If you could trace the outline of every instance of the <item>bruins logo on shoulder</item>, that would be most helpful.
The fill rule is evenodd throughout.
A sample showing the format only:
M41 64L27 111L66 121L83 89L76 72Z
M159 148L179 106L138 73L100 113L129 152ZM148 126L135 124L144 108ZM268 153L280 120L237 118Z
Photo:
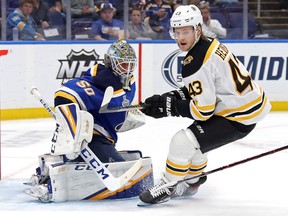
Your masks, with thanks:
M184 59L183 64L184 66L190 63L191 63L191 62L194 58L190 55L188 56Z

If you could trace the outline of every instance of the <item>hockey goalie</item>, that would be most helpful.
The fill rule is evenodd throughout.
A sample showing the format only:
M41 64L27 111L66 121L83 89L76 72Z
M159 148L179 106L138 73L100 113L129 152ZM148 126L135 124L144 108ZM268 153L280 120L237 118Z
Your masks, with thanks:
M124 39L113 43L109 48L104 61L105 65L97 64L85 72L84 76L70 80L56 91L54 99L56 127L52 140L51 153L39 156L39 167L26 184L30 186L24 193L35 197L44 202L60 202L72 200L93 200L129 198L140 195L142 191L146 190L154 184L151 158L143 156L140 150L120 151L115 150L118 138L117 133L129 131L145 124L145 116L140 110L100 113L99 111L107 97L107 89L113 90L108 95L109 107L124 107L131 104L135 95L135 82L133 74L137 59L133 49Z

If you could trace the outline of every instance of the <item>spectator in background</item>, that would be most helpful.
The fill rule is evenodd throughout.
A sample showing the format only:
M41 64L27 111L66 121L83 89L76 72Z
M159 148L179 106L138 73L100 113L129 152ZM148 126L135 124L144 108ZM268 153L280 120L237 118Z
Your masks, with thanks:
M115 19L113 18L114 14L115 16L116 10L111 3L102 3L100 7L100 17L98 20L93 22L91 32L92 37L97 40L116 40L120 37L121 38L120 34L121 34L120 30L124 30L124 24L121 20Z
M222 27L221 23L217 20L215 19L211 19L210 11L209 2L200 2L199 8L201 12L203 19L203 23L202 30L204 35L208 37L215 38L225 38L227 33L227 31L226 29Z
M48 14L50 22L54 25L58 27L60 27L65 30L65 25L64 27L66 20L66 16L64 12L63 13L62 1L60 0L45 0L43 1L47 2L49 8L49 12ZM59 15L60 13L61 17Z
M33 18L37 25L37 29L42 28L44 29L49 27L49 19L48 17L49 7L47 3L42 1L43 0L35 0L35 5L31 14L32 18Z
M179 0L175 1L175 2L172 6L172 12L174 12L177 8L178 7L182 5L182 0Z
M200 1L201 0L187 0L187 5L197 5L195 6L199 7Z
M63 16L62 1L60 0L45 0L43 1L47 2L49 9L50 12L58 12L62 14Z
M97 8L96 8L93 0L71 0L71 14L72 18L77 18L90 19L94 20L98 19ZM64 12L65 12L67 7L66 2L67 1L63 1L62 4Z
M123 21L124 19L124 1L122 0L106 0L107 4L108 2L111 3L116 10L116 11L114 15L114 19L118 19Z
M163 0L170 5L172 8L172 5L176 3L176 0ZM181 1L182 3L182 0Z
M61 14L62 13L55 10L56 11L51 11L50 12L48 3L41 0L35 0L35 6L33 10L31 15L36 23L39 30L39 32L43 33L44 34L46 39L63 39L64 37L65 20Z
M235 4L237 5L239 3L238 0L215 0L214 3L215 6L217 6L221 7L235 5Z
M7 21L7 40L12 40L13 38L13 28L15 27L17 28L19 33L19 37L17 37L21 40L44 40L43 36L39 33L37 31L37 26L31 15L35 2L34 0L20 0L19 4L19 8L17 8L8 16Z
M129 7L132 11L133 8L138 8L142 11L143 10L146 3L146 0L130 0L129 3Z
M130 21L128 25L128 29L130 37L130 39L154 39L158 36L157 35L151 28L148 23L142 21L141 9L139 8L133 8L131 12L131 14Z
M172 14L172 9L170 5L164 1L162 0L152 0L148 2L147 2L145 6L145 12L146 16L145 21L148 22L153 31L157 32L158 38L156 39L163 39L163 40L167 39L171 39L170 36L169 32L170 28L170 18Z

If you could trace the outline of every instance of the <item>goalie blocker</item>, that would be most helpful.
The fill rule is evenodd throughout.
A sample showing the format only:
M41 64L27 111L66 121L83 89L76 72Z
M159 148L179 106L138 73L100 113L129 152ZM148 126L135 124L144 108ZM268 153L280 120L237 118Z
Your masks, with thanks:
M25 193L37 198L43 202L57 202L70 201L91 200L114 199L120 199L138 196L145 190L148 189L154 185L152 163L151 158L147 157L142 158L141 151L120 151L121 156L127 161L108 163L106 165L110 172L116 177L120 176L124 173L140 158L142 159L142 166L136 174L121 188L112 192L106 188L102 181L95 177L95 174L91 168L84 162L80 162L76 163L72 162L64 162L63 157L61 156L55 156L48 154L39 156L39 166L36 170L37 174L32 176L29 183L25 183L31 186L31 188L26 189Z

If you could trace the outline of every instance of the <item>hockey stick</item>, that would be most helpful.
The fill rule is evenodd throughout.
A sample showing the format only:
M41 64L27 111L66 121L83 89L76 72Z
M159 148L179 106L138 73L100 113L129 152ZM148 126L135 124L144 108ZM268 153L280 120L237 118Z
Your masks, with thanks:
M193 179L202 177L207 176L213 173L236 166L259 158L275 153L283 150L288 149L288 145L268 151L242 160L226 165L206 172L204 172L199 175L181 180L168 183L163 185L156 190L156 191L160 191L161 189L169 187L174 186L182 182Z
M141 104L136 104L123 107L122 106L120 107L116 107L108 108L108 104L107 104L99 109L99 113L107 113L120 112L133 110L138 109L143 109L148 106L144 103L139 103Z
M132 178L141 167L142 161L142 159L137 160L134 165L121 176L116 178L111 173L105 165L98 158L91 150L88 146L88 143L84 143L81 150L81 156L86 163L89 164L92 169L100 179L107 188L111 191L115 191L120 188ZM53 117L56 121L56 116L54 112L48 104L42 97L35 86L34 85L31 89L31 94L34 95L37 100L39 100L44 107Z
M148 106L144 103L143 103L132 105L127 106L123 107L124 106L118 107L114 107L108 108L108 106L113 96L113 94L114 90L112 86L109 86L106 90L104 94L103 100L101 106L99 110L99 113L107 113L120 112L132 110L138 109L142 109L146 107Z

